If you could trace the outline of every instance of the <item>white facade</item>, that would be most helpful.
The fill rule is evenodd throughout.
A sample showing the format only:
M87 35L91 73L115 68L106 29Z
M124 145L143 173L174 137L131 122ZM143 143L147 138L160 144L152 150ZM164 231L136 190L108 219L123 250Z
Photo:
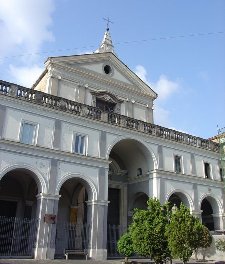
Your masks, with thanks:
M5 82L0 82L0 180L0 215L17 217L38 218L37 244L34 250L34 257L38 259L54 258L55 255L61 255L68 245L59 243L65 235L60 223L71 222L75 224L87 223L90 227L88 234L88 245L89 257L96 259L105 259L107 255L107 224L126 225L131 221L132 211L135 207L144 208L147 197L157 197L162 203L169 201L178 205L181 201L212 230L224 230L224 188L220 175L218 145L213 142L154 125L152 105L157 96L155 92L142 81L125 65L118 59L110 48L109 53L103 50L96 53L76 56L49 58L46 63L46 69L31 90ZM46 215L56 215L56 225L46 222ZM28 140L23 144L23 137Z

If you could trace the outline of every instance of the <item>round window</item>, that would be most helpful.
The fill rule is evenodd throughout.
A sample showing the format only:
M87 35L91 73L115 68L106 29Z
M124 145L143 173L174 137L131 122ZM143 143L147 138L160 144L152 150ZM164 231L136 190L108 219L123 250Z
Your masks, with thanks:
M110 74L112 72L112 68L108 65L106 65L105 64L104 69L105 74Z

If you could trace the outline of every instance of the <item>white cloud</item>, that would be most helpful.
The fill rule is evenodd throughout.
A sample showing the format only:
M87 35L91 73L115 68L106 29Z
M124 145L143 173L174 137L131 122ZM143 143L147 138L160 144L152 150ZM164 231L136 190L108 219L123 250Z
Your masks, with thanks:
M20 84L24 86L29 87L36 81L43 69L38 66L40 57L37 55L40 50L43 43L45 42L54 41L54 36L50 29L52 23L52 16L54 9L54 0L0 0L0 34L1 38L0 51L0 57L3 62L5 57L13 58L15 55L16 63L16 67L14 63L10 65L8 71L10 75L9 77L11 81Z
M145 67L141 65L137 65L135 68L135 71L136 75L146 83L149 85L150 85L150 84L147 79L147 72L145 68L143 68Z
M170 112L162 107L160 107L160 106L156 104L154 107L154 123L155 123L162 126L167 127L171 126L170 125Z
M10 72L13 77L15 80L15 82L23 86L30 88L32 85L37 79L40 75L42 72L44 70L37 65L35 65L31 67L16 67L12 65L10 65Z
M4 0L0 0L0 33L1 37L0 56L3 57L8 55L15 48L20 49L21 53L35 52L38 51L41 45L45 41L53 41L54 39L52 32L49 29L52 23L51 15L54 9L53 0L10 0L8 1Z
M167 76L163 75L161 75L158 81L152 85L154 90L158 93L159 100L168 100L169 97L174 93L178 91L180 87L179 82L175 81L172 81L167 78Z
M159 77L158 81L154 83L149 81L146 69L141 65L137 65L135 69L135 72L138 76L140 78L152 88L158 95L158 100L167 100L173 93L177 92L180 88L180 86L179 81L173 81L169 80L167 76L163 74Z
M147 72L143 65L137 65L135 69L135 73L146 83L158 94L158 97L155 102L154 113L154 119L155 123L163 126L167 126L167 127L171 126L170 115L170 111L166 109L166 103L171 97L174 93L179 91L180 87L179 81L175 81L169 80L169 79L166 75L162 74L160 76L158 80L154 83L149 80Z

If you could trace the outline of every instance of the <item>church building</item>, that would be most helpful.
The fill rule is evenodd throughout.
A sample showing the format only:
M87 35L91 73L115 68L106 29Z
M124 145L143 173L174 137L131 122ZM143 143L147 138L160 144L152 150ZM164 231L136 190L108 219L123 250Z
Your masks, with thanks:
M149 197L156 197L163 203L169 201L179 207L181 201L189 208L192 214L198 217L211 231L224 230L224 184L221 177L219 159L219 145L215 142L154 124L153 104L158 95L120 60L114 51L109 29L107 29L98 50L91 54L53 57L49 57L45 63L45 70L31 88L0 80L0 257L12 257L25 256L37 259L51 259L63 257L66 250L86 251L90 259L100 260L117 256L116 241L121 233L125 230L131 221L134 208L146 208L146 202Z

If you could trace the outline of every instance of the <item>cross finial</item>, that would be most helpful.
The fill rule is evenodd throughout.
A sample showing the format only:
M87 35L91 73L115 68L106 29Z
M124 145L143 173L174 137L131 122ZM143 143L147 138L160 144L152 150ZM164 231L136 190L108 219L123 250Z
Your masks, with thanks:
M107 23L107 29L105 30L109 31L109 23L113 24L113 22L108 18L103 18Z

